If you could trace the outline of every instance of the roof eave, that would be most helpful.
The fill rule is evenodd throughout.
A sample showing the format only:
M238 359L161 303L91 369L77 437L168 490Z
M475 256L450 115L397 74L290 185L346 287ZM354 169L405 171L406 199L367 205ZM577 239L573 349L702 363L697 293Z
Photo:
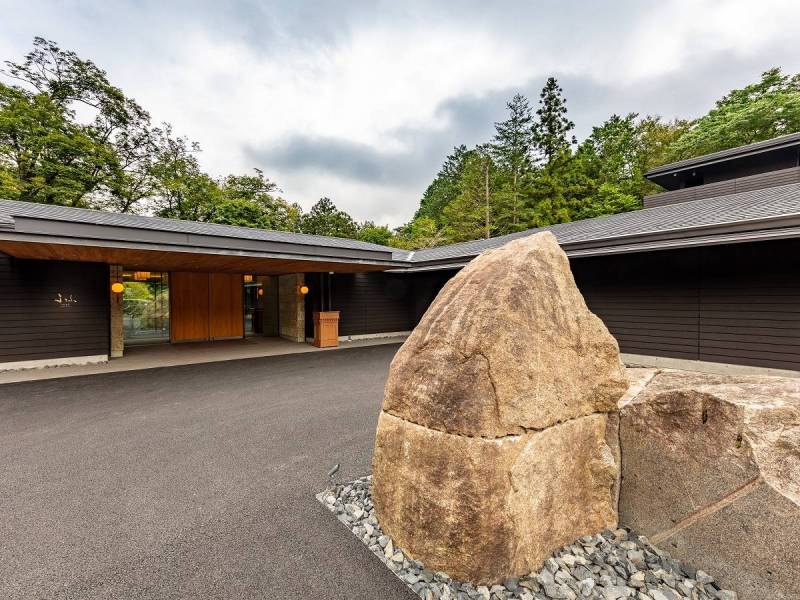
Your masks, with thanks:
M283 258L313 259L343 261L360 261L393 264L391 249L382 250L347 248L291 242L258 240L246 238L233 238L220 236L122 227L114 225L102 225L91 223L82 223L27 217L15 217L14 229L0 229L6 239L10 236L22 240L21 236L34 236L39 242L65 243L113 247L132 247L191 252L201 249L205 252L250 254L260 256L279 256Z
M711 226L653 234L622 236L610 239L594 240L560 244L568 257L592 256L693 247L705 245L713 245L794 237L800 237L800 214L784 217ZM415 272L454 269L463 267L481 253L432 261L421 261L410 267L396 270L400 272Z
M773 144L758 148L747 149L747 147L743 147L740 152L732 152L723 156L705 155L682 161L678 161L652 169L643 175L652 182L654 178L681 172L686 170L699 168L723 162L728 162L742 158L752 156L796 146L800 146L800 138L793 137L790 139L777 141Z

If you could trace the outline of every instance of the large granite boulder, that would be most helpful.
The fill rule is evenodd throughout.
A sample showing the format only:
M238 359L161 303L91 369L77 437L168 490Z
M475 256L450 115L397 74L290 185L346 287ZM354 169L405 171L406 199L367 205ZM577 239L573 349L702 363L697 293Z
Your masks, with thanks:
M623 481L619 500L620 521L649 536L652 542L671 552L675 557L715 574L725 587L737 590L740 600L784 600L800 598L800 580L797 576L800 560L800 380L757 376L727 376L671 371L660 373L620 411L620 432Z
M581 536L616 524L615 496L617 464L606 436L607 413L613 412L628 386L619 357L617 343L586 305L573 280L567 258L550 233L522 238L477 258L447 283L392 362L378 427L373 465L373 498L381 526L407 554L433 568L472 582L488 583L535 570L553 550Z

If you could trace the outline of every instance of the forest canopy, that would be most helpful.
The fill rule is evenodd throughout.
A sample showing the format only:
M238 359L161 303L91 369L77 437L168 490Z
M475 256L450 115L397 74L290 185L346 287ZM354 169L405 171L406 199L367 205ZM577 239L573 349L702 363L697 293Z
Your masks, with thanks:
M554 76L546 79L536 105L519 93L507 102L505 118L495 123L493 138L473 147L456 145L422 196L414 218L394 231L369 221L358 221L324 197L305 213L299 204L283 198L278 184L258 170L213 178L200 167L198 143L175 133L168 123L154 124L147 110L109 81L108 74L94 63L43 38L34 38L33 49L20 62L6 61L0 82L0 198L262 228L350 238L411 249L501 235L546 225L639 209L643 196L658 189L644 178L644 172L660 164L800 131L800 75L788 75L773 67L760 80L722 96L706 115L694 120L635 114L613 115L595 127L585 140L576 140L565 93Z

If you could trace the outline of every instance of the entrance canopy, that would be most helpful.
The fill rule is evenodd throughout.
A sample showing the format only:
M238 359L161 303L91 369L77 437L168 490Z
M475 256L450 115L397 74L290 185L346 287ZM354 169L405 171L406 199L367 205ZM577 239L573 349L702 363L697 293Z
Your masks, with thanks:
M148 270L278 274L302 272L352 272L384 270L406 265L402 258L405 253L375 244L338 238L121 214L57 206L11 201L0 201L0 252L19 258L33 259L82 261L124 265L128 268Z

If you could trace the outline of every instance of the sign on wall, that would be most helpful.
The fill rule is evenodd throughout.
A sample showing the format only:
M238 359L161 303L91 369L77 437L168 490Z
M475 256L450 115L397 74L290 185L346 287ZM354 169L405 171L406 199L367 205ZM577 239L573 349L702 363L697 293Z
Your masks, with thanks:
M68 308L77 303L78 303L78 298L72 294L70 294L67 296L59 292L54 300L54 302L62 308Z

